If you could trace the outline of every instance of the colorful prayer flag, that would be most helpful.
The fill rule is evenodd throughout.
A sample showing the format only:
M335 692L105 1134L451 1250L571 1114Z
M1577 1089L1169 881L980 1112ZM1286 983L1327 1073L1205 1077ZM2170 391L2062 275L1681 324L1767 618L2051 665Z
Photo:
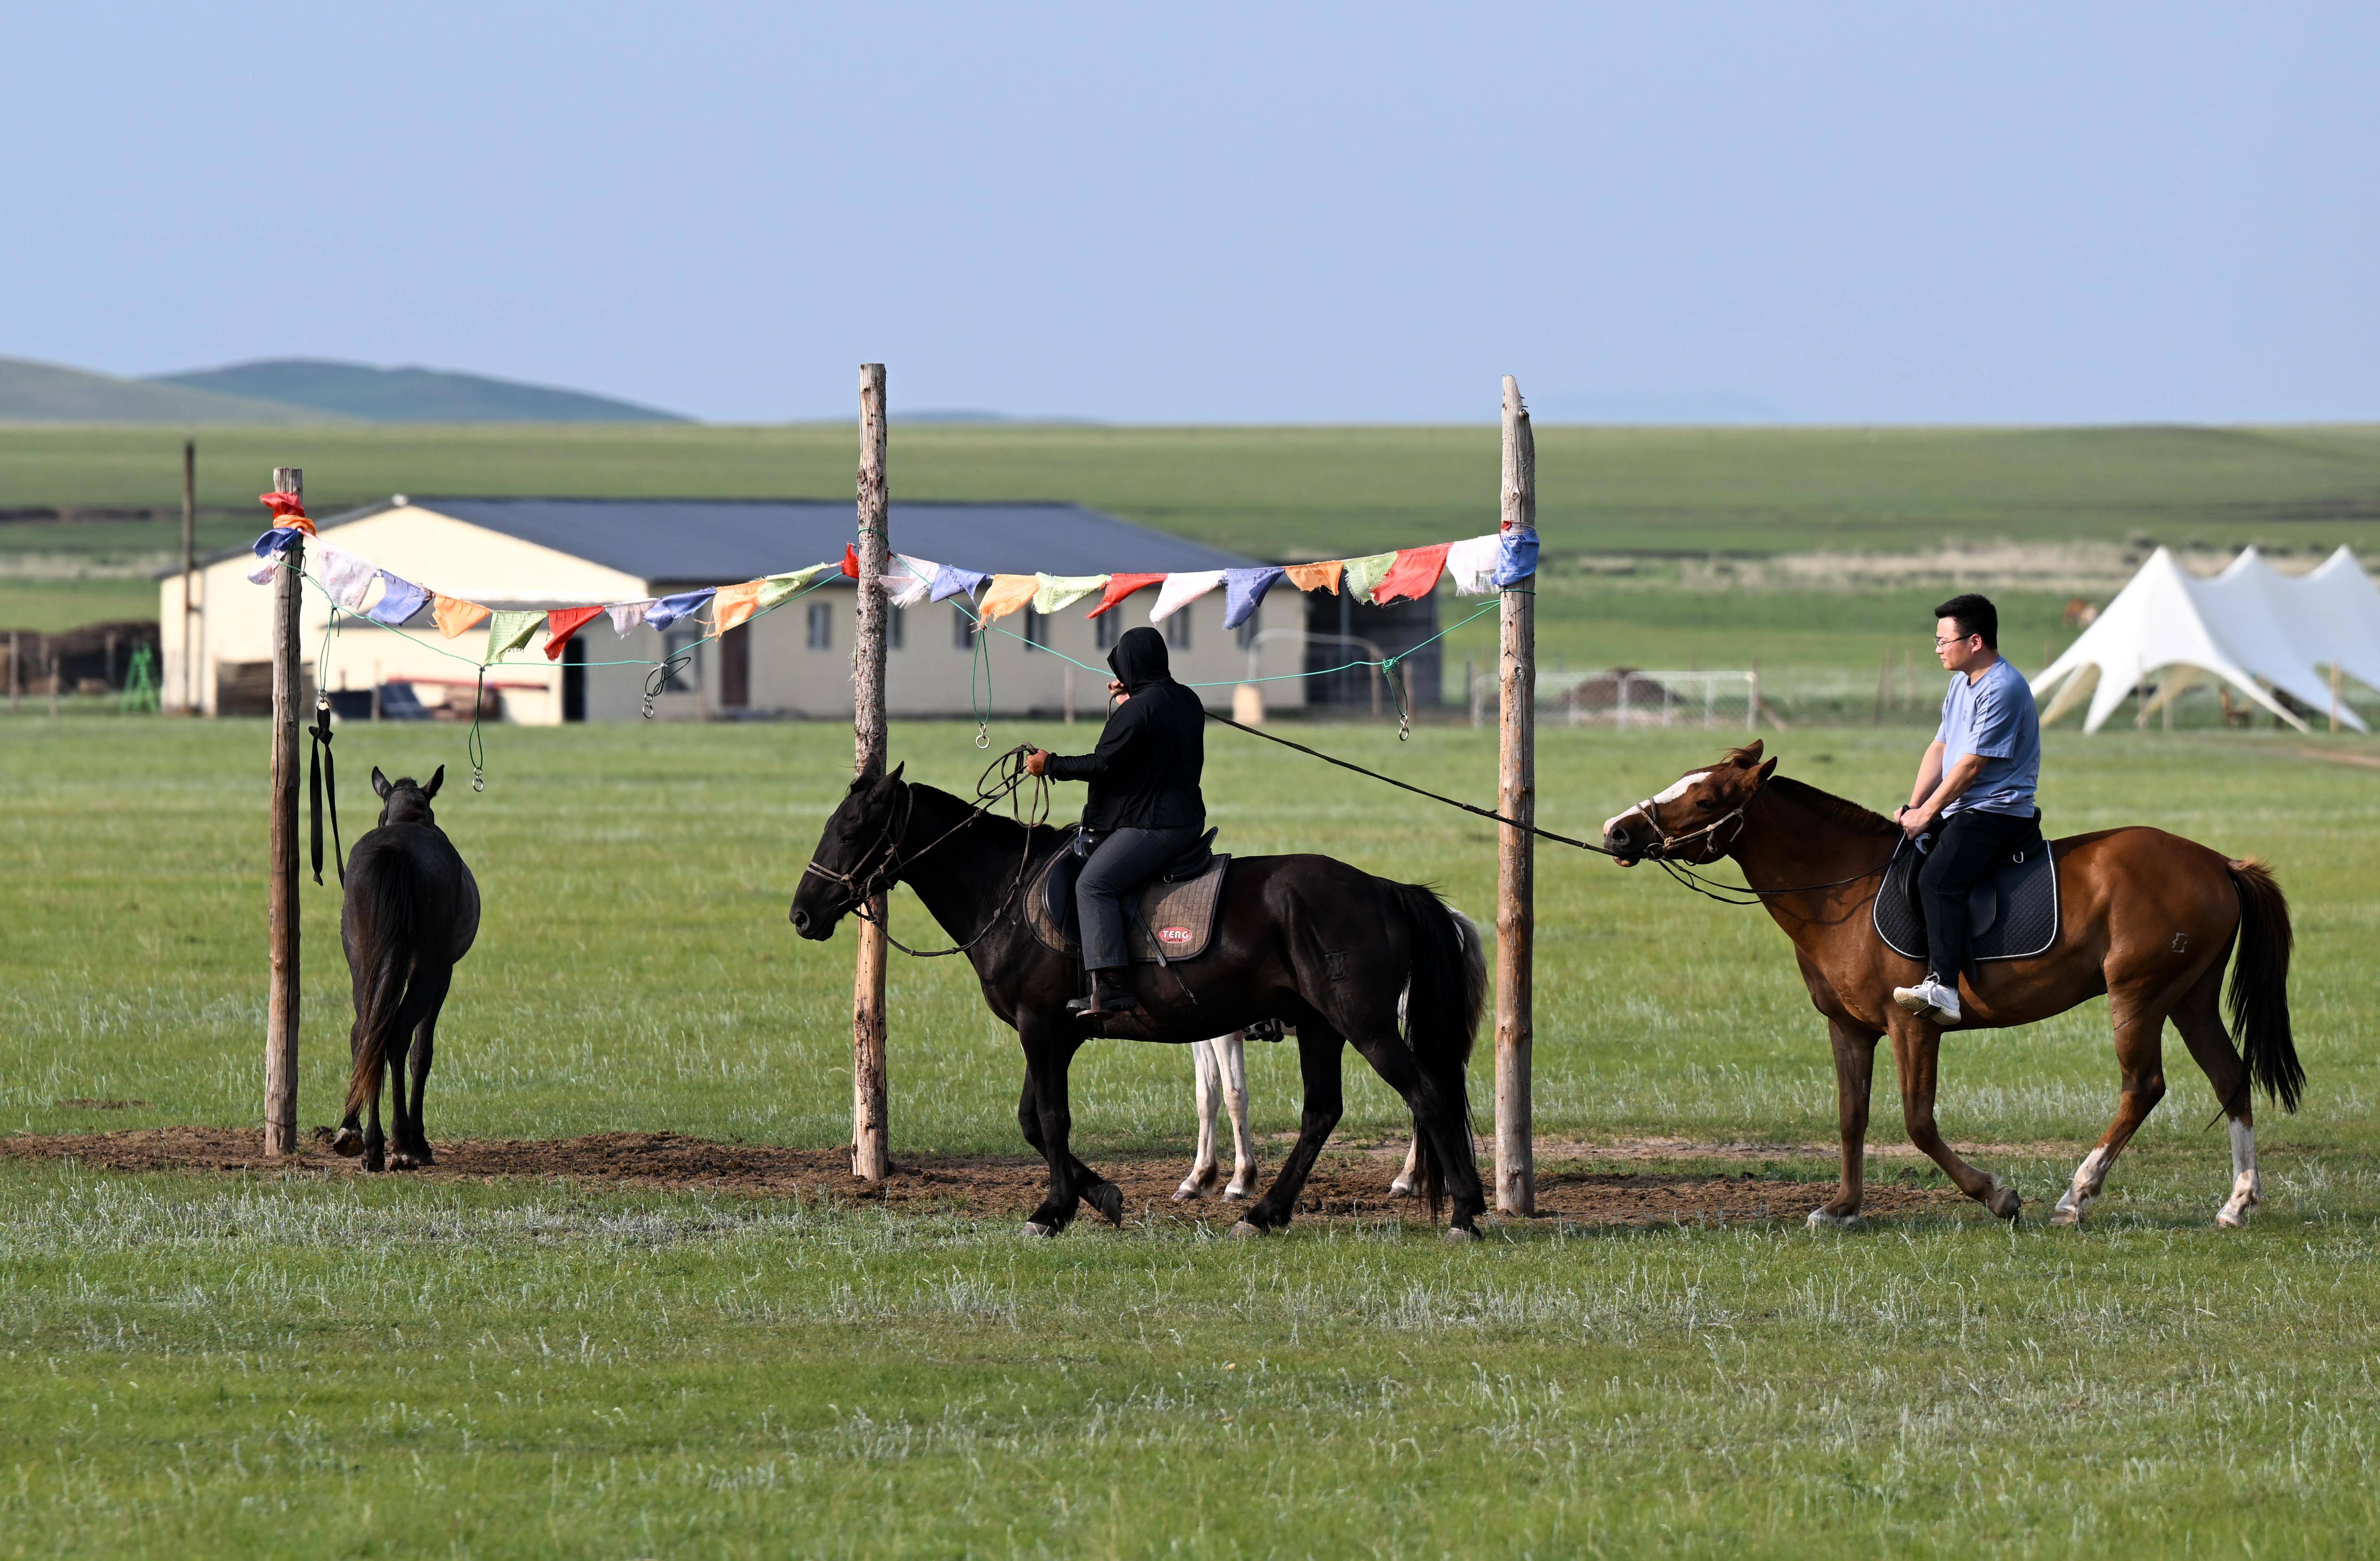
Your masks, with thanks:
M1501 537L1496 533L1452 542L1447 554L1446 568L1459 595L1485 595L1494 588L1493 578L1501 552Z
M433 617L442 635L450 639L457 637L477 623L489 617L491 610L472 602L442 595L435 595L433 599Z
M1427 597L1434 588L1451 544L1442 543L1399 551L1392 567L1373 590L1372 600L1377 604Z
M886 574L878 581L892 604L906 609L925 602L940 574L941 566L930 561L906 554L893 554Z
M1093 592L1104 588L1111 576L1104 575L1064 577L1037 573L1038 587L1032 601L1036 611L1045 615L1053 614Z
M617 636L624 638L636 627L646 622L648 611L659 604L653 598L640 600L609 605L606 609Z
M830 566L819 563L801 570L773 575L764 578L755 604L755 611L766 611L781 604L800 592Z
M383 570L379 573L384 587L379 599L364 615L388 627L400 627L419 611L431 599L431 593L424 587Z
M648 611L644 621L655 629L666 629L680 620L695 613L716 594L717 587L708 587L660 599Z
M379 572L377 567L365 559L326 544L321 548L318 560L319 576L327 593L341 606L352 611L360 611L365 596Z
M253 544L252 551L259 559L272 560L304 534L293 527L276 526L261 534Z
M1166 576L1158 599L1149 614L1151 623L1160 622L1201 596L1214 589L1223 582L1224 570L1172 573Z
M1265 595L1274 584L1284 577L1286 571L1281 567L1257 568L1225 571L1226 608L1223 627L1234 630L1253 616Z
M1500 588L1510 587L1534 575L1538 567L1538 536L1533 529L1514 528L1503 532L1500 537L1500 557L1492 582Z
M990 580L990 575L948 565L941 565L939 570L929 594L929 600L938 603L951 597L963 594L971 597Z
M983 622L991 622L1014 612L1030 603L1039 585L1035 575L992 575L990 585L980 604L980 617Z
M580 627L604 613L605 609L600 605L552 610L546 616L548 639L544 653L549 660L558 660L566 646Z
M1289 582L1300 591L1328 590L1335 594L1339 590L1344 564L1338 560L1286 567L1284 572Z
M494 611L489 614L489 635L483 664L493 664L511 652L525 647L542 623L546 614L537 611Z
M757 610L759 595L764 584L763 580L757 579L717 588L711 602L711 619L713 635L723 634L748 620Z
M1110 611L1136 592L1150 586L1161 584L1167 577L1162 573L1111 574L1099 605L1086 616L1096 618Z
M1342 588L1356 600L1368 603L1373 599L1372 593L1396 562L1397 554L1392 551L1343 561Z

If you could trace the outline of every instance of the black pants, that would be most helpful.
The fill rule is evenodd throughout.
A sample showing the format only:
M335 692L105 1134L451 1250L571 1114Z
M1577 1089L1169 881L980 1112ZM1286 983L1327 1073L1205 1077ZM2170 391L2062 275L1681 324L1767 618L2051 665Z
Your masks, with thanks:
M1195 827L1160 829L1124 828L1107 832L1086 863L1076 882L1075 894L1084 965L1090 971L1124 969L1131 963L1126 938L1125 900L1159 871L1195 845L1202 831Z
M1934 843L1918 873L1919 897L1926 926L1930 974L1954 988L1961 973L1969 973L1970 927L1966 899L1973 886L1994 870L2008 854L2022 848L2038 834L2039 814L2024 816L1970 810L1952 814L1937 825Z

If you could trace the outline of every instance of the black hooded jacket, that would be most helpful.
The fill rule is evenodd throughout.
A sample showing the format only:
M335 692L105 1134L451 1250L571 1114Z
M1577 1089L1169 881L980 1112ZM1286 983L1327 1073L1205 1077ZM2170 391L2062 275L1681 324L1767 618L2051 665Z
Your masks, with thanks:
M1109 664L1129 696L1111 712L1095 752L1080 756L1051 756L1046 770L1050 779L1089 782L1082 823L1089 829L1203 828L1206 819L1202 793L1204 711L1196 694L1172 679L1166 643L1157 629L1137 626L1126 632L1110 653Z

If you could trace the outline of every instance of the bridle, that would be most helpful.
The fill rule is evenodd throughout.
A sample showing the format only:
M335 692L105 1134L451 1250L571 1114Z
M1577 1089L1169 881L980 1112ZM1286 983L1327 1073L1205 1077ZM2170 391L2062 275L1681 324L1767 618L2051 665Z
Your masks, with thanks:
M1878 867L1830 882L1783 889L1763 889L1712 880L1694 871L1694 865L1673 860L1671 853L1680 846L1705 840L1712 841L1712 862L1732 850L1741 840L1747 811L1766 789L1766 777L1731 810L1700 828L1671 835L1659 819L1656 799L1648 797L1635 805L1658 837L1639 858L1655 864L1683 888L1722 903L1739 906L1757 905L1770 899L1846 887L1886 873L1911 841L1902 834L1886 862ZM1736 831L1723 846L1716 843L1717 831L1733 824Z
M966 952L983 940L1001 922L1028 874L1032 859L1032 828L1048 820L1050 783L1046 778L1029 776L1023 762L1031 746L1023 744L995 757L979 777L976 800L958 822L917 851L905 853L901 848L914 816L914 787L900 781L897 813L889 809L880 834L850 870L837 870L812 857L805 870L842 888L853 897L848 913L879 930L890 945L911 957L934 958ZM966 940L941 950L919 951L893 938L885 922L871 911L871 902L902 879L918 861L990 813L1002 799L1012 802L1012 817L1026 829L1017 873L979 929ZM1028 778L1040 782L1032 805L1021 810L1014 805L1014 797ZM987 785L996 771L1002 779Z

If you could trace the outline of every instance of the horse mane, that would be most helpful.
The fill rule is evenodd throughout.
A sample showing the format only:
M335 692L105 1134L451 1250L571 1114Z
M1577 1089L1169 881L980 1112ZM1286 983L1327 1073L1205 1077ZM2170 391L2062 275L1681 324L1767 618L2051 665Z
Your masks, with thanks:
M1900 825L1857 804L1782 774L1773 774L1765 789L1778 793L1825 821L1861 836L1891 837L1900 833Z

